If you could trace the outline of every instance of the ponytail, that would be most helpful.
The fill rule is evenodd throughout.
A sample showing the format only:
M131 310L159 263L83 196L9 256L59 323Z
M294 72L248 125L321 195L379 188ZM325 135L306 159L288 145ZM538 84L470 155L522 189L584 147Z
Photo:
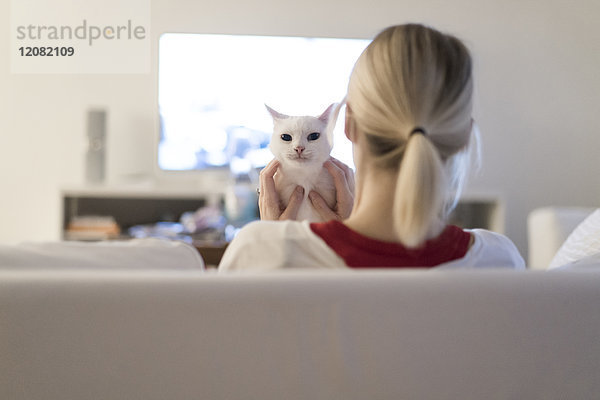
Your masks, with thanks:
M426 240L441 233L448 214L459 196L464 174L468 167L462 151L468 148L472 130L472 107L473 87L471 55L465 45L458 39L422 25L408 24L390 27L379 34L357 60L349 81L347 98L352 107L353 119L358 132L365 135L368 153L372 156L375 167L397 173L392 213L394 230L398 240L408 247L417 247Z
M395 200L393 208L394 229L401 242L408 247L415 247L422 243L429 237L438 236L441 225L436 223L439 216L436 210L440 210L444 202L445 180L442 163L437 150L428 138L421 134L414 134L409 137L405 151L401 159L401 165L398 172L395 190Z

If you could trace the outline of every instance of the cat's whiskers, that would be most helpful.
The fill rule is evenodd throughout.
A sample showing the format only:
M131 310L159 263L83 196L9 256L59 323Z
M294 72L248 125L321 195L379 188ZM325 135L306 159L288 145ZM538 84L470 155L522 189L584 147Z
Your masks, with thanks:
M301 153L297 153L296 151L290 152L287 153L287 158L291 160L302 162L310 161L313 157L313 151L311 150L306 149Z
M310 160L310 157L305 156L307 155L289 154L288 157L288 159L292 160L292 161L305 162Z

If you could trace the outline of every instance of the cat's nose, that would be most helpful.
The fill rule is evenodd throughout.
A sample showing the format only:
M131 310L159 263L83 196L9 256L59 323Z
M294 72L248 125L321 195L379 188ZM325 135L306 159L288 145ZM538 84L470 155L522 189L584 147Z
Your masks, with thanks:
M305 147L303 146L299 146L295 147L295 150L298 154L299 155L303 154L302 153L305 149Z

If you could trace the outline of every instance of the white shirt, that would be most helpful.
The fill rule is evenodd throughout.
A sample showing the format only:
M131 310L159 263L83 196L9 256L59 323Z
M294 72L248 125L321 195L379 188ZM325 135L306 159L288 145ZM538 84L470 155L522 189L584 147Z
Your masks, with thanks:
M311 229L308 221L257 221L249 224L242 229L228 247L219 265L219 271L246 270L265 271L288 268L349 269L343 259L339 256L317 235ZM500 234L481 229L465 230L474 236L474 242L464 257L440 265L434 268L441 269L464 268L504 268L525 269L524 261L514 244L506 237Z

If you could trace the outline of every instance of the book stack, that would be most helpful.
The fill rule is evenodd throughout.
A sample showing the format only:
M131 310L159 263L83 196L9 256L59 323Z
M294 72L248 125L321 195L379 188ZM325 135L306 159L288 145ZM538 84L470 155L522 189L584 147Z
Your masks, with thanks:
M69 223L65 235L65 240L80 240L91 241L115 239L119 237L121 229L112 216L74 216Z

